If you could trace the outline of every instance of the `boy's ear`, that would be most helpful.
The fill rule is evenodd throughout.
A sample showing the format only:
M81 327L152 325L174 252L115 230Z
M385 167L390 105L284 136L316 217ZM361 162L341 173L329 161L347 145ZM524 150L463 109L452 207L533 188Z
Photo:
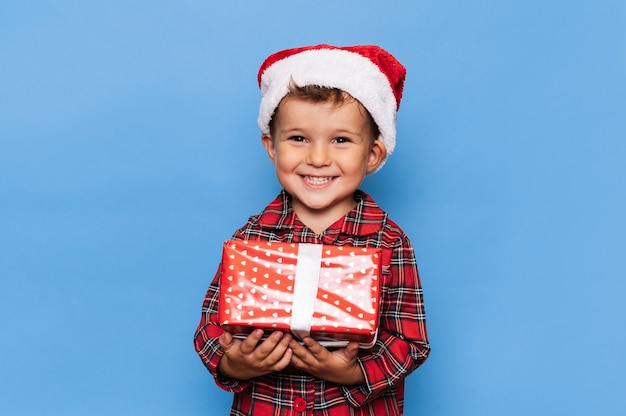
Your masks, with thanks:
M275 164L275 150L274 143L272 137L268 134L262 134L262 138L261 136L262 143L265 148L272 163Z
M369 158L368 156L367 174L374 172L383 162L386 158L387 154L386 146L379 140L374 140L370 149Z

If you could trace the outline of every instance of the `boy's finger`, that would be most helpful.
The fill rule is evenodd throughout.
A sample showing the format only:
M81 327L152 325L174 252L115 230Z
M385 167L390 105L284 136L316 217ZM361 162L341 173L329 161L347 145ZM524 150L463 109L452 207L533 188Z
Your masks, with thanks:
M280 331L275 331L262 343L258 347L259 358L264 359L270 355L276 348L281 342L285 347L283 350L287 347L291 338L287 335Z
M284 369L285 368L292 362L293 352L290 348L287 348L282 355L279 361L275 363L273 367L273 371L279 371Z
M299 342L295 339L292 339L289 345L289 347L293 352L295 356L297 356L302 359L306 358L307 356L311 354L307 347Z
M292 352L290 362L293 366L301 370L306 369L306 365L303 359L299 356L290 348Z
M270 352L265 358L266 362L273 366L279 365L279 363L285 360L285 356L288 351L292 354L292 352L289 347L291 339L291 336L288 334L284 334L279 343L275 345L273 349Z
M253 352L256 348L258 343L263 336L264 332L260 329L256 329L242 342L241 347L241 352L244 354L249 354Z
M350 342L346 347L344 351L344 354L347 360L351 361L357 358L359 347L359 343L357 342Z
M232 335L229 332L225 331L218 339L218 341L222 349L226 351L227 350L232 347L233 339Z
M310 337L305 337L303 340L307 348L315 357L319 358L320 356L324 356L324 354L328 353L328 350L312 338Z

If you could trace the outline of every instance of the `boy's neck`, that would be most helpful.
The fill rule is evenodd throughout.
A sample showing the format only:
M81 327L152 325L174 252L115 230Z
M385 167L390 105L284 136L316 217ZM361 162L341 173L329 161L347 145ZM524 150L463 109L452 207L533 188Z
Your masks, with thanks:
M321 234L333 224L353 209L357 204L356 200L354 200L352 205L343 207L339 206L330 207L324 210L312 210L292 200L292 206L296 215L300 221L317 235Z

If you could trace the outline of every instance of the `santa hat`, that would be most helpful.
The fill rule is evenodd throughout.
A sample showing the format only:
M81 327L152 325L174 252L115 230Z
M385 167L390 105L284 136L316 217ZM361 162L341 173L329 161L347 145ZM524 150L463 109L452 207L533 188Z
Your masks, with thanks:
M379 138L386 147L388 156L392 153L395 146L397 113L402 95L406 71L403 65L385 50L377 46L370 45L339 47L323 44L283 50L272 54L264 61L259 70L258 80L262 95L258 120L259 127L264 134L269 134L269 123L281 100L287 95L292 82L299 86L314 85L339 89L349 94L360 102L369 112L378 126L380 133Z

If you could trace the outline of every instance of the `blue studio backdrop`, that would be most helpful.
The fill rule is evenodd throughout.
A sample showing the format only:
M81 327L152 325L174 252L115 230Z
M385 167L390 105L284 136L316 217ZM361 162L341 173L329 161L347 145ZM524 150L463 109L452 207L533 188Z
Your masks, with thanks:
M261 143L256 121L259 99L255 71L268 54L283 48L320 43L343 45L376 43L391 51L409 70L399 117L397 148L385 167L362 185L412 238L421 272L432 352L427 362L407 379L406 414L435 416L542 415L626 415L625 355L626 231L626 3L622 1L341 1L119 1L21 0L0 3L0 415L227 415L231 397L217 388L194 351L192 340L205 291L218 265L222 241L273 198L280 189Z

